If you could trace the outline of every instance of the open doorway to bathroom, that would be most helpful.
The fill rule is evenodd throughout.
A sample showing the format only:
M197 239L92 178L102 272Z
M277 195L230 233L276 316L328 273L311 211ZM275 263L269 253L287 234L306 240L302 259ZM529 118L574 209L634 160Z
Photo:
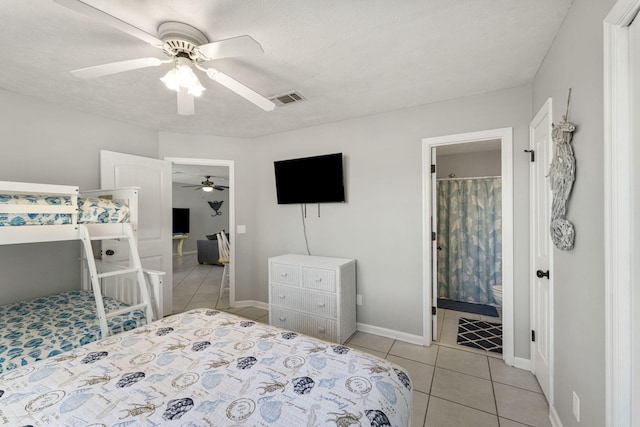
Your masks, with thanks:
M500 139L433 147L436 164L436 180L434 198L436 233L436 244L435 263L437 282L438 340L440 344L459 345L498 356L502 354L502 201L501 140Z
M478 330L477 321L500 324L501 328L502 353L464 346L465 350L482 352L487 355L502 358L510 367L514 362L513 261L513 145L512 128L496 129L422 139L423 157L423 287L425 296L423 321L424 343L429 346L435 340L441 345L458 345L460 331L467 329ZM480 193L483 197L468 200L471 193ZM496 317L478 308L492 310ZM445 308L444 303L457 304ZM491 329L493 325L484 325Z

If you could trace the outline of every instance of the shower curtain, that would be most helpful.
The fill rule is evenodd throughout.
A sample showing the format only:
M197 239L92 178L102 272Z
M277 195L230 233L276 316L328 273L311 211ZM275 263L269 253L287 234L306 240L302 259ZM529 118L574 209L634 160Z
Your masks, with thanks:
M493 304L492 286L501 284L502 272L501 209L501 178L493 178L445 179L437 182L438 207L437 213L438 275L438 297L460 301L483 304Z

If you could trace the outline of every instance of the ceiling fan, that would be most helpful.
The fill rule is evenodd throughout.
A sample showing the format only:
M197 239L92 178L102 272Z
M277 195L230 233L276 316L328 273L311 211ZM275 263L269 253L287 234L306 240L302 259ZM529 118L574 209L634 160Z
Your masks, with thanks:
M205 89L193 69L201 70L208 77L266 111L272 111L275 107L274 103L228 75L213 68L208 68L204 63L216 59L247 55L260 54L264 52L260 44L250 36L244 35L223 40L210 42L201 31L187 24L171 21L160 24L157 37L79 0L54 0L54 2L126 33L162 50L166 57L165 59L152 57L127 60L78 69L71 71L74 76L85 79L90 79L143 68L160 66L164 64L172 64L172 68L160 79L168 88L177 92L177 107L179 115L191 115L195 114L194 97L200 96Z
M221 191L225 191L223 190L230 188L227 186L222 186L214 184L214 182L210 181L211 176L205 176L205 181L202 181L200 185L184 185L181 187L185 188L194 187L198 187L194 189L197 190L201 189L206 192L210 192L214 190Z

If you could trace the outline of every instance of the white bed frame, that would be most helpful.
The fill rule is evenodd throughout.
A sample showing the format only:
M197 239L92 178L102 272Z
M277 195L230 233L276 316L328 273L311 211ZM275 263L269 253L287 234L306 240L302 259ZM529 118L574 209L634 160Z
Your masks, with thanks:
M137 236L138 212L138 187L96 190L83 192L83 196L104 198L125 201L130 211L129 223L87 224L78 224L78 205L79 187L71 186L0 181L0 194L17 194L71 197L72 206L52 205L0 205L0 211L10 213L37 213L70 214L72 219L71 224L59 225L0 226L0 245L75 240L82 240L83 233L88 233L94 241L111 236L122 236L127 234L127 228L131 226L134 236ZM130 305L137 305L141 300L141 295L131 284L131 280L117 275L100 278L100 288L97 294L110 296ZM154 321L163 317L162 289L164 272L142 269L151 301ZM91 274L87 262L82 262L81 287L85 290L92 290ZM96 264L102 272L123 270L123 266L96 260ZM81 258L85 258L83 250Z

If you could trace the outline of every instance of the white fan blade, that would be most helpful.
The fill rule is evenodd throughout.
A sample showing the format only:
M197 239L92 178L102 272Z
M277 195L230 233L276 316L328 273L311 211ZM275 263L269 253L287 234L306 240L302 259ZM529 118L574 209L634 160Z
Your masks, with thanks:
M85 79L90 79L132 70L149 67L158 66L162 64L172 62L169 60L161 60L157 58L150 57L109 63L70 71L74 76Z
M251 37L247 35L243 35L202 45L197 48L197 51L207 60L212 60L221 58L260 54L265 53L259 43Z
M266 111L272 111L275 107L274 103L236 80L221 72L212 68L206 69L206 71L208 77L231 90Z
M95 19L103 23L126 33L141 40L146 42L155 47L162 48L163 43L160 39L137 28L103 11L78 0L54 0L54 2L84 15Z
M177 107L179 115L191 115L195 114L194 96L188 93L187 89L180 88L177 93Z

